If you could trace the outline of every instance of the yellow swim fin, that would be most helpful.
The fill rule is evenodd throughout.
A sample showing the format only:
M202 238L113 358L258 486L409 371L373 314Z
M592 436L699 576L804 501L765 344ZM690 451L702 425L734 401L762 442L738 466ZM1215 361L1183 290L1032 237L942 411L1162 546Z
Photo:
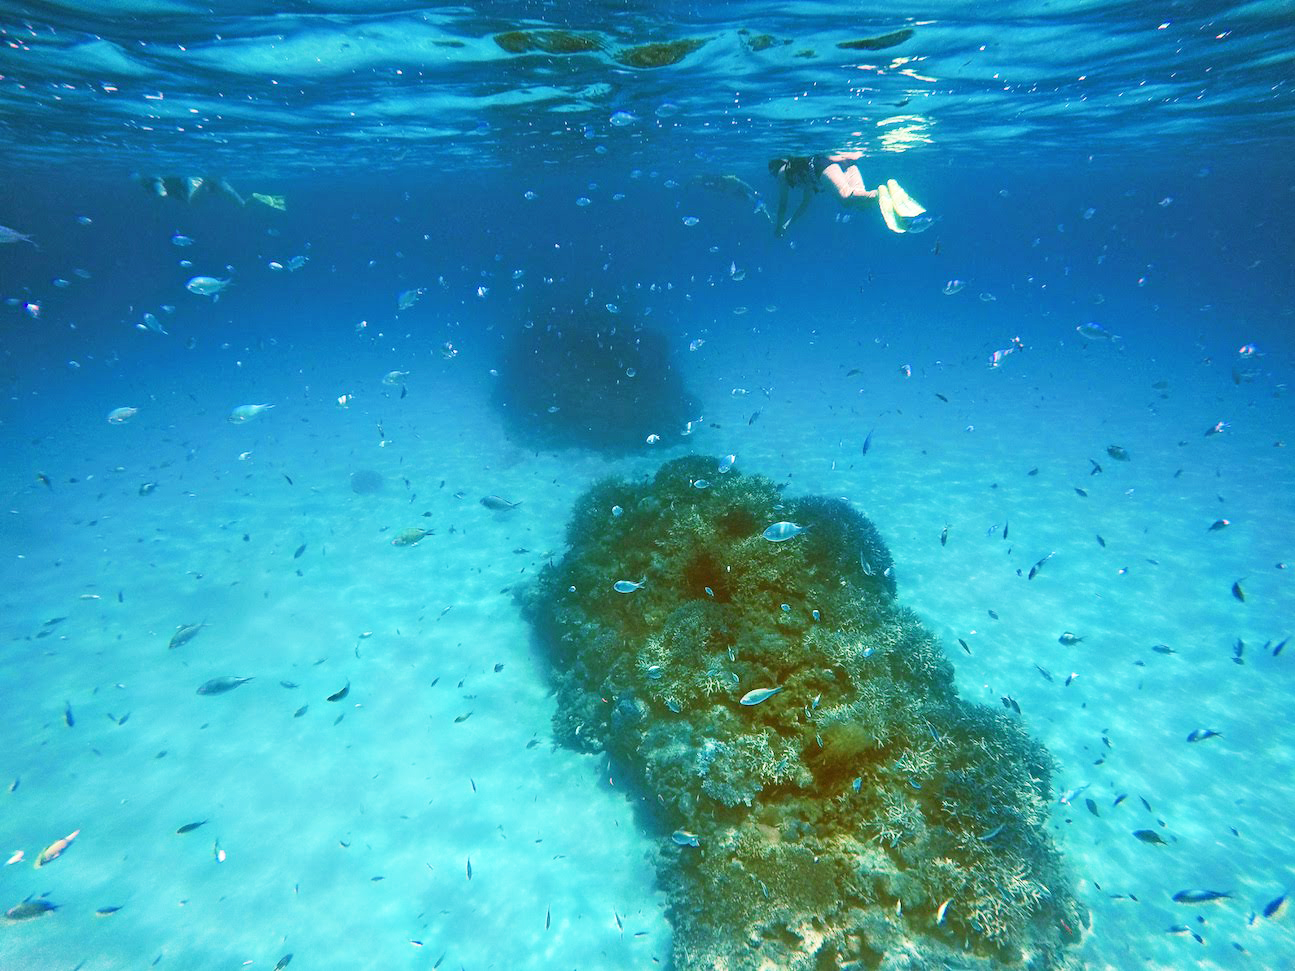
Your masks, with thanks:
M896 233L905 233L907 229L902 227L896 217L896 213L890 189L888 184L882 184L877 189L879 205L883 219L888 229Z
M911 198L903 188L893 178L887 181L892 207L903 219L911 219L926 212L925 208Z
M251 193L253 199L275 209L282 211L286 211L286 205L284 197L280 195L272 195L256 192Z

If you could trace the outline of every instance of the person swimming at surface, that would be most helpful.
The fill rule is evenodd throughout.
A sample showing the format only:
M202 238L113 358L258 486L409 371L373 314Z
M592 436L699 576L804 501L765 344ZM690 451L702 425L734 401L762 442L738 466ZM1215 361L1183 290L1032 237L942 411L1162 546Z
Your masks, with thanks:
M908 232L913 221L927 211L892 179L871 190L866 187L856 162L861 156L860 151L827 155L799 156L780 156L769 161L768 170L779 182L779 199L777 215L774 221L776 235L781 237L807 210L814 195L821 191L825 180L835 190L843 206L849 209L859 208L876 199L888 229L897 233ZM800 188L803 194L797 209L789 218L786 213L791 188Z

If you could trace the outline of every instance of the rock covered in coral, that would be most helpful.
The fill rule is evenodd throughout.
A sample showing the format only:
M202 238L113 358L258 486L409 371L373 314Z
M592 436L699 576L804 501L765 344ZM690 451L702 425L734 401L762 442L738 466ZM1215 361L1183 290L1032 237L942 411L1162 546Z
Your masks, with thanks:
M914 968L930 966L1064 968L1089 921L1048 833L1052 759L1009 714L959 699L946 655L914 614L898 605L892 559L875 527L842 499L787 498L766 478L719 472L715 460L695 456L666 463L649 483L602 482L580 499L568 531L569 551L524 594L527 611L550 650L560 706L554 724L561 741L584 750L607 750L635 781L661 829L660 876L670 895L676 966L681 969L781 969ZM778 543L764 537L767 527L792 522L802 530Z

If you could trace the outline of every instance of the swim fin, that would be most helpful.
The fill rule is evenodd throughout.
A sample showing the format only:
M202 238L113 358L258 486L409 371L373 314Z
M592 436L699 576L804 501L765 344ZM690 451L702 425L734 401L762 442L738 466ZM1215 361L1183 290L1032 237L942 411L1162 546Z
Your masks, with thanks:
M896 233L906 233L906 229L902 227L897 219L894 205L888 184L880 184L877 189L879 205L883 219L888 229Z
M878 187L878 199L883 219L889 229L893 232L902 234L908 232L908 221L926 212L925 208L911 198L895 179L889 179L886 183Z
M887 184L894 209L903 219L911 219L926 212L926 209L910 197L904 189L893 179L889 179Z

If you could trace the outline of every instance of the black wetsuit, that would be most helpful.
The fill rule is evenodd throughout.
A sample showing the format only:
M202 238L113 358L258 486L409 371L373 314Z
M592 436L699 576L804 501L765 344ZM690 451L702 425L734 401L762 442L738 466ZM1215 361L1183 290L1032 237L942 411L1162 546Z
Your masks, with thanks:
M775 172L776 177L791 187L807 189L817 192L821 190L820 179L824 171L833 161L825 155L814 155L812 156L794 156L783 159L781 165Z

